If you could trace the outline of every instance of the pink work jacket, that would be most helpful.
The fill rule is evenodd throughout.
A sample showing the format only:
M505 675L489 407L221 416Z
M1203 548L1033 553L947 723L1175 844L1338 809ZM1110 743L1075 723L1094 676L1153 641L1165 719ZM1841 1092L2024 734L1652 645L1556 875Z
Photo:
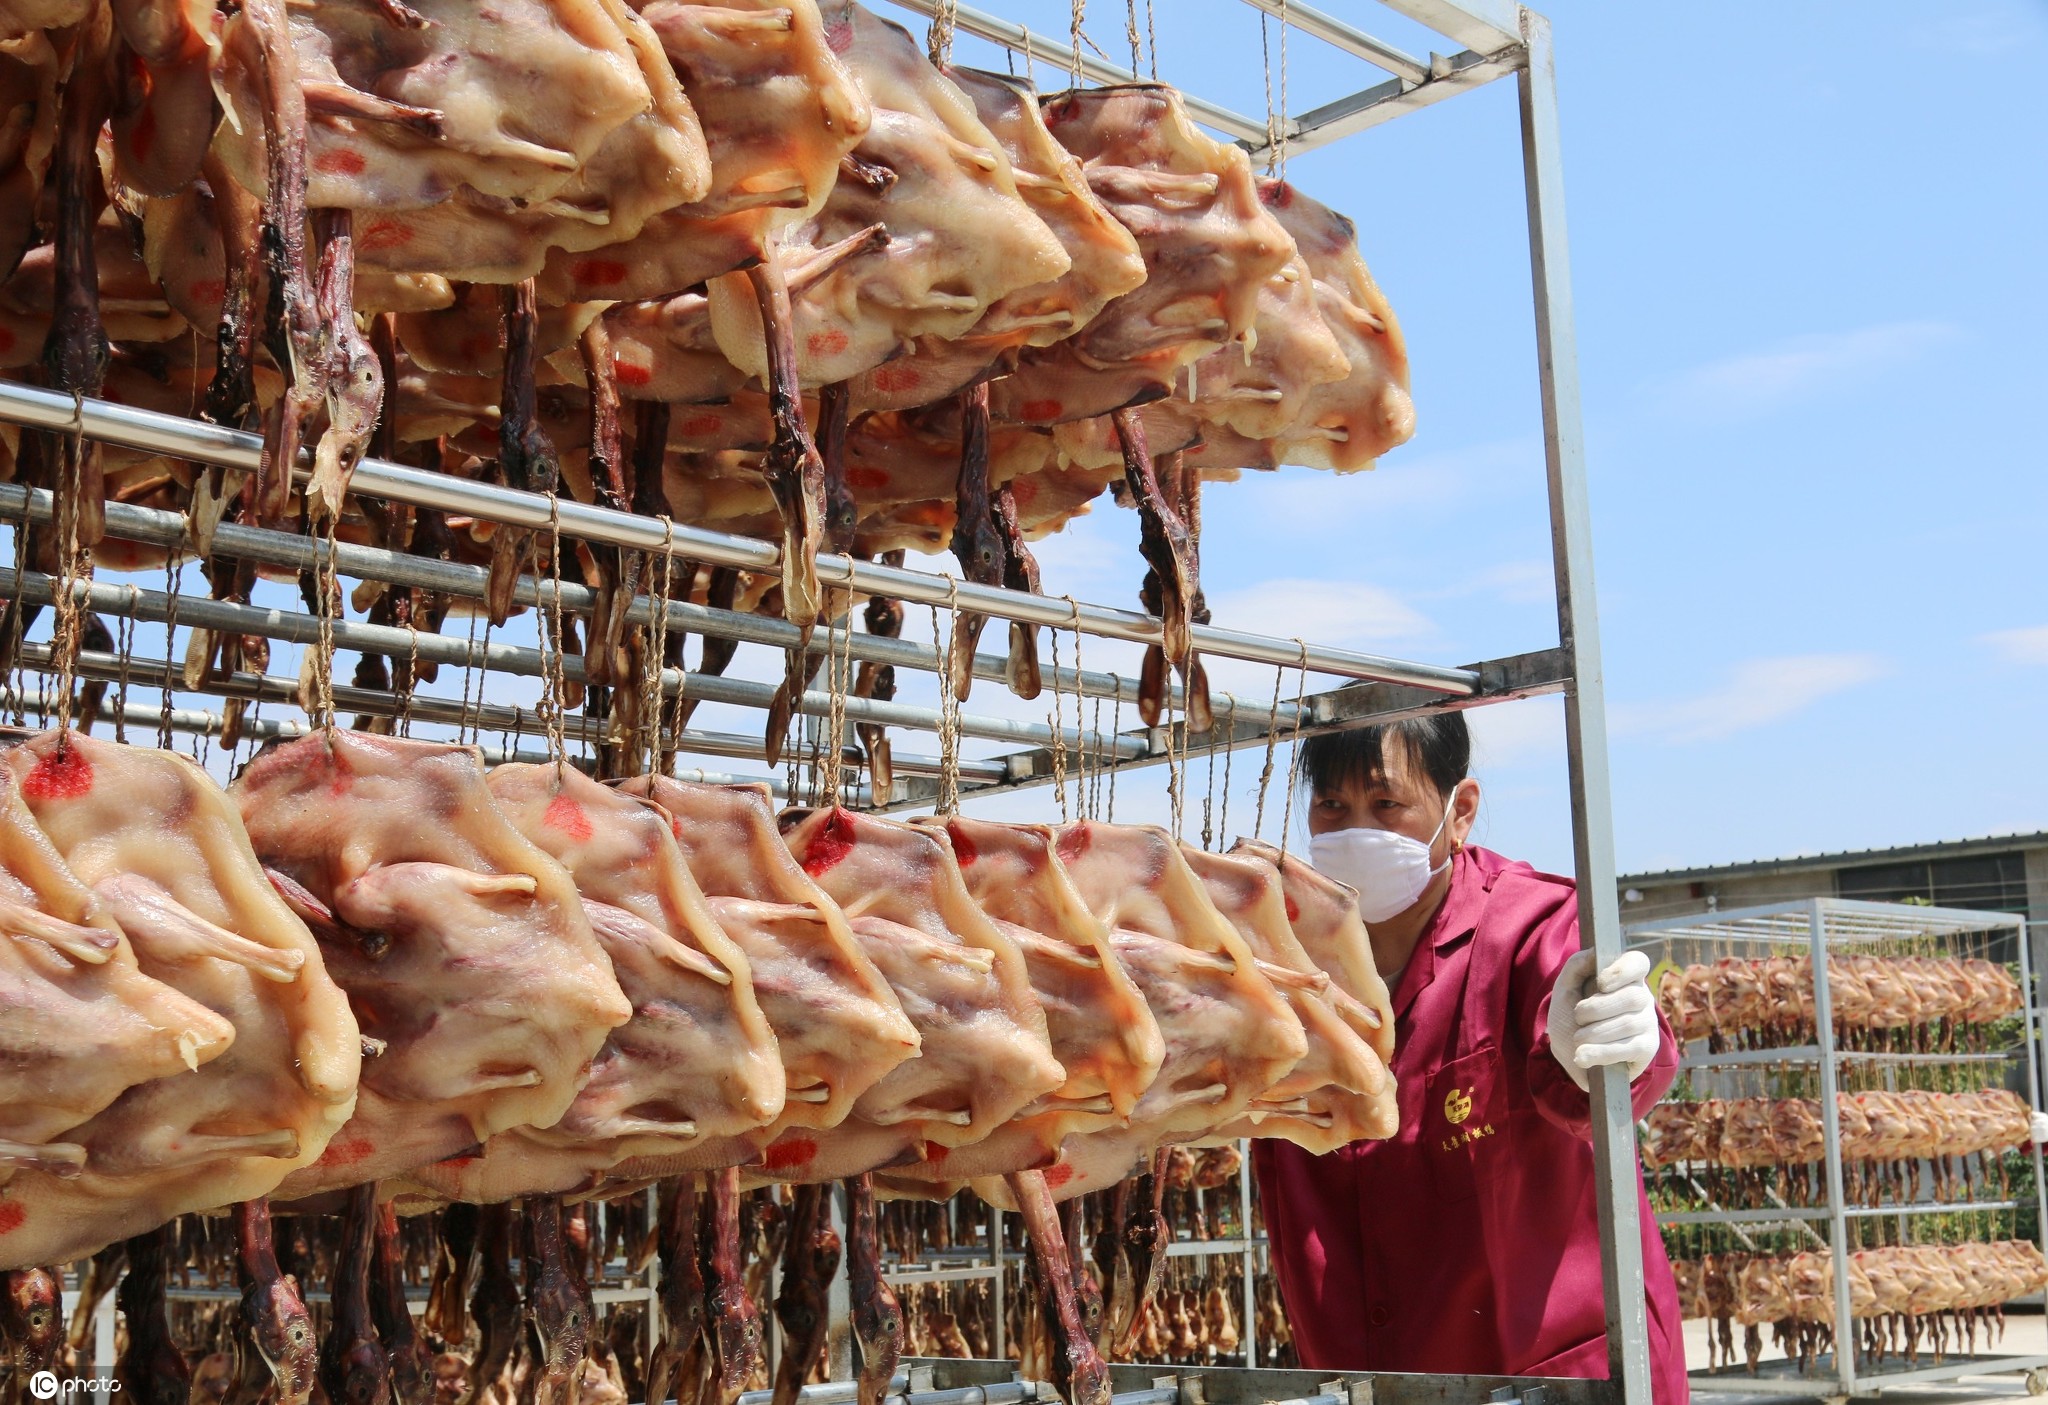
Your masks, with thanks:
M1454 858L1449 894L1394 988L1399 1132L1388 1141L1358 1143L1320 1157L1277 1139L1252 1144L1273 1262L1301 1363L1310 1368L1458 1374L1600 1377L1608 1375L1588 1098L1552 1056L1545 1023L1555 976L1579 944L1575 884L1476 847ZM1646 1198L1641 1209L1652 1376L1656 1405L1684 1405L1689 1399L1675 1282ZM1671 1085L1679 1056L1666 1026L1662 1049L1631 1090L1638 1118Z

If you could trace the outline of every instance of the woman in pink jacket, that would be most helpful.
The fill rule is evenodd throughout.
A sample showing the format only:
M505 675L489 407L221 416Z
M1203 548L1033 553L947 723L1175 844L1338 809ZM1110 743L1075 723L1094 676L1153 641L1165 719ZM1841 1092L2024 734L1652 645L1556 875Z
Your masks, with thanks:
M1377 965L1393 993L1400 1128L1395 1137L1315 1157L1283 1141L1253 1143L1273 1261L1302 1365L1312 1368L1470 1374L1605 1377L1607 1360L1586 1071L1595 1065L1626 1066L1638 1117L1672 1084L1678 1051L1647 987L1648 961L1635 952L1599 973L1579 944L1575 884L1467 843L1481 801L1463 715L1452 712L1307 741L1301 759L1315 867L1358 890ZM1656 1405L1684 1405L1688 1398L1675 1280L1646 1200L1642 1247Z

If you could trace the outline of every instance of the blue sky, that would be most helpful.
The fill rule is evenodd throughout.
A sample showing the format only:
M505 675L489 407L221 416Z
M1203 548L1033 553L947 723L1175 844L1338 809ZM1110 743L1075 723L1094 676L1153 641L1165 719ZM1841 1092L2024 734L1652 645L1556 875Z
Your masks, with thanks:
M1613 746L1618 858L1626 871L2048 827L2048 743L2035 693L2048 679L2048 602L2034 579L2048 491L2038 433L2048 322L2041 272L2048 93L2024 65L2048 40L2048 7L2023 3L1724 5L1712 10L1560 0L1553 5ZM1555 642L1514 86L1508 79L1293 161L1291 178L1359 222L1363 250L1405 325L1420 428L1376 473L1343 479L1295 470L1210 489L1203 565L1218 623L1456 664ZM1554 870L1571 868L1560 707L1550 699L1475 713L1486 843ZM1257 16L1236 0L1157 0L1161 76L1249 113L1265 111ZM1041 552L1048 592L1130 605L1139 579L1135 517L1106 503ZM1298 36L1287 50L1286 87L1296 112L1378 79L1376 71ZM1416 52L1429 37L1363 0L1323 0L1326 7ZM1164 781L1153 771L1120 782L1118 818L1164 818ZM1231 768L1229 831L1250 828L1260 756L1247 753ZM993 9L1064 35L1066 0L1007 0ZM1054 795L1040 790L971 807L1012 818L1057 818ZM1093 0L1087 32L1121 58L1124 7ZM982 683L970 708L1043 720L1046 712ZM1217 665L1217 682L1264 701L1273 671ZM1090 640L1084 665L1133 669L1136 652ZM757 717L706 706L695 725L753 733ZM775 660L743 648L734 672L771 678ZM1186 828L1198 833L1206 776L1196 764ZM530 680L499 679L494 699L531 703ZM905 700L930 701L926 679L905 679ZM989 52L962 38L958 58L988 64ZM161 650L161 632L143 627L137 649ZM272 672L294 672L294 651L280 648ZM911 611L910 634L929 638L927 615Z

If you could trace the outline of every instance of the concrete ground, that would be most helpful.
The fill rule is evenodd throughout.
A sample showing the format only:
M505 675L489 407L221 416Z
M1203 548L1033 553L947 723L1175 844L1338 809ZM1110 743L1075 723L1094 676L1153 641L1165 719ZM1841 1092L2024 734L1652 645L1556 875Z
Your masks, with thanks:
M1867 1392L1912 1405L1970 1405L1976 1402L2027 1397L2025 1373L2010 1369L2000 1372L1989 1373L1930 1383L1902 1385ZM1980 1340L1979 1350L1994 1355L2048 1357L2048 1320L2039 1311L2009 1313L2002 1338L1987 1349ZM1826 1384L1818 1381L1812 1396L1798 1397L1742 1390L1740 1381L1728 1381L1727 1386L1704 1390L1695 1382L1694 1399L1704 1405L1784 1405L1792 1399L1822 1400L1832 1393ZM1708 1321L1686 1322L1686 1349L1689 1368L1697 1372L1708 1364ZM1783 1354L1767 1348L1764 1361L1783 1360ZM1741 1328L1735 1328L1737 1351L1741 1351ZM1931 1356L1923 1355L1921 1365L1935 1365Z

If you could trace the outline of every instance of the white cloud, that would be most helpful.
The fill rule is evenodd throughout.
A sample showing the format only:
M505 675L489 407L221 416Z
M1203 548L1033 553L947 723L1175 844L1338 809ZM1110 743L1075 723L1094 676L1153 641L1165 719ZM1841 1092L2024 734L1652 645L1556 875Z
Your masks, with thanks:
M2023 665L2048 665L2048 626L2036 626L1989 632L1978 637L1978 642L1988 645L2007 663Z
M1715 417L1759 413L1812 394L1848 385L1919 358L1929 348L1955 339L1961 332L1951 324L1927 321L1901 321L1842 332L1799 335L1762 349L1713 361L1679 374L1664 385L1660 398L1669 409Z
M1800 655L1746 660L1737 664L1728 682L1696 697L1651 703L1619 703L1611 708L1612 728L1617 734L1649 736L1676 743L1718 740L1790 717L1827 697L1873 681L1888 672L1888 664L1878 656L1861 653Z
M1209 594L1214 623L1221 627L1373 653L1399 652L1413 656L1416 641L1435 639L1435 623L1387 588L1356 582L1297 578L1266 581ZM1274 684L1273 666L1212 657L1204 661L1212 687L1235 693L1241 698L1269 700ZM1310 690L1339 685L1347 680L1326 678L1311 671L1307 682ZM1282 688L1291 697L1296 685L1295 670L1285 669Z
M1468 506L1481 492L1504 497L1519 487L1526 493L1540 496L1545 490L1541 441L1530 436L1425 452L1408 447L1395 450L1370 471L1346 475L1289 466L1272 473L1248 472L1237 483L1215 484L1204 489L1205 514L1228 512L1254 515L1261 522L1278 523L1291 532L1325 536L1353 532L1366 523L1384 527L1387 516L1404 510L1431 513Z
M1281 578L1223 592L1210 600L1217 625L1334 645L1362 647L1428 637L1435 629L1430 620L1389 590L1368 584L1321 579Z

